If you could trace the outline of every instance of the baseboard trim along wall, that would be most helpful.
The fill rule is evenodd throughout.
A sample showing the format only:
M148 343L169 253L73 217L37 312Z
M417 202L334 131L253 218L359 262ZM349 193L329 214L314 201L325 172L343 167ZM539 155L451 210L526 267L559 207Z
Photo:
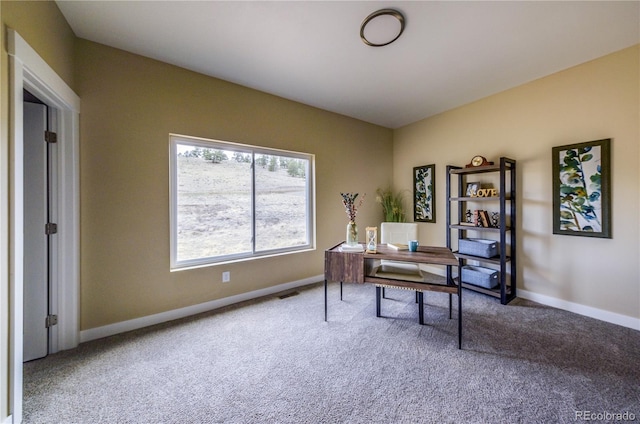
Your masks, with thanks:
M106 337L182 318L217 309L226 306L245 301L274 294L295 288L319 282L325 280L323 275L316 276L236 295L170 311L160 313L104 326L81 331L80 338L81 343Z
M608 311L548 296L535 293L518 288L516 296L548 306L596 319L625 327L640 331L640 319ZM445 276L446 272L440 268L421 265L422 270L441 276ZM456 276L454 271L454 277Z
M295 288L323 281L324 275L316 276L224 298L187 307L152 315L86 330L80 332L80 343L86 342L141 328L174 320L213 310L233 304L274 294ZM635 318L591 307L519 289L518 297L556 308L640 331L640 319ZM431 273L437 269L430 269Z
M548 306L607 322L640 331L640 319L627 316L596 308L575 303L552 297L531 292L526 290L518 289L517 291L518 297L536 302Z

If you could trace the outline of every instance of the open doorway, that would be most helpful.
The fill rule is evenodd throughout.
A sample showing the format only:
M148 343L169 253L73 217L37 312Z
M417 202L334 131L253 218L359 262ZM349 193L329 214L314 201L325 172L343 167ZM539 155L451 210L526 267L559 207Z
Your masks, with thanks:
M51 193L56 199L56 207L51 211L57 213L57 233L54 240L55 249L49 251L48 275L58 283L52 285L49 296L51 308L58 311L58 324L49 330L48 352L54 352L75 347L79 344L79 125L80 99L70 88L21 36L12 29L7 29L7 47L9 55L10 119L9 148L9 185L8 189L9 207L9 312L10 316L9 339L9 405L10 419L4 422L20 423L22 419L23 375L24 281L25 259L25 224L24 135L24 89L49 106L49 117L55 122L57 129L56 158L50 163L57 168L58 178L51 182Z
M53 263L51 258L57 255L55 239L57 231L56 217L57 207L55 192L56 170L56 151L55 112L45 103L28 91L23 90L23 139L24 159L23 163L24 193L24 225L23 318L23 362L43 358L57 349L49 343L55 338L51 333L57 322L57 314L52 313L57 309L51 294L56 292L57 280L52 273Z

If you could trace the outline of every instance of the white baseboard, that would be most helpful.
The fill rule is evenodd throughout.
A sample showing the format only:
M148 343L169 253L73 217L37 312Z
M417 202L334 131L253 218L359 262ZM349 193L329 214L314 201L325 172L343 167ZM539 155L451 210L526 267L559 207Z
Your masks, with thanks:
M3 422L3 424L13 424L13 420L12 415L7 416Z
M517 293L519 297L545 305L564 310L581 315L586 316L625 327L640 331L640 319L600 309L575 303L552 297L531 292L526 290L518 289Z
M520 289L517 292L518 297L536 302L544 305L549 306L596 319L625 327L640 331L640 319L584 305ZM438 268L427 266L421 266L421 269L437 275L445 276L446 272L442 268Z
M195 305L116 323L104 326L81 331L80 334L80 343L106 337L117 334L138 329L149 326L202 313L240 302L270 295L295 288L315 283L324 280L324 275L320 275L311 277L258 290L240 294Z
M80 343L85 342L165 322L190 316L244 301L266 296L287 290L323 281L323 274L304 279L220 299L174 310L86 330L80 332ZM518 297L542 304L640 331L640 319L595 308L524 290L518 289ZM438 274L442 272L434 268L428 270ZM12 423L11 416L5 420L6 424Z

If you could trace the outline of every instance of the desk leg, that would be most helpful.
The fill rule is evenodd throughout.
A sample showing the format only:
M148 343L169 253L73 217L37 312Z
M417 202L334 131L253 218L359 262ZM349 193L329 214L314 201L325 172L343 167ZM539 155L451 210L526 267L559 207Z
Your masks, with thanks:
M382 288L378 286L376 286L376 316L379 317L381 316L381 294Z
M327 319L327 279L325 279L324 282L324 320L326 323Z
M343 283L341 280L340 285L340 299L342 302L343 298Z
M461 296L462 290L461 283L458 289L458 327L459 349L461 349L462 341L462 301Z
M449 319L452 319L452 295L453 294L449 293Z
M420 325L424 325L424 313L423 315L424 307L424 293L421 291L416 291L418 298L418 305L419 319L419 323Z

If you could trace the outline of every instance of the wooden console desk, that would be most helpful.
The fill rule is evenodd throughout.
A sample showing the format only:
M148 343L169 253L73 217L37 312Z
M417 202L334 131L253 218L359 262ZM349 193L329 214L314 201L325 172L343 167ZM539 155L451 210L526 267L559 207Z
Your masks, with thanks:
M435 265L452 266L458 266L459 262L449 248L442 247L418 246L418 252L400 251L390 248L383 244L377 245L377 253L355 252L344 252L340 250L341 243L325 251L324 278L325 322L327 319L327 289L328 281L359 283L370 283L376 285L376 296L377 316L380 316L381 288L388 287L403 288L416 291L418 295L419 311L419 322L423 325L423 291L435 291L449 294L450 319L452 303L451 294L458 294L458 347L461 348L462 334L462 310L461 289L460 285L456 285L452 279L448 279L445 283L436 283L420 282L383 278L373 276L374 267L377 260L388 260ZM451 271L446 273L451 276Z

